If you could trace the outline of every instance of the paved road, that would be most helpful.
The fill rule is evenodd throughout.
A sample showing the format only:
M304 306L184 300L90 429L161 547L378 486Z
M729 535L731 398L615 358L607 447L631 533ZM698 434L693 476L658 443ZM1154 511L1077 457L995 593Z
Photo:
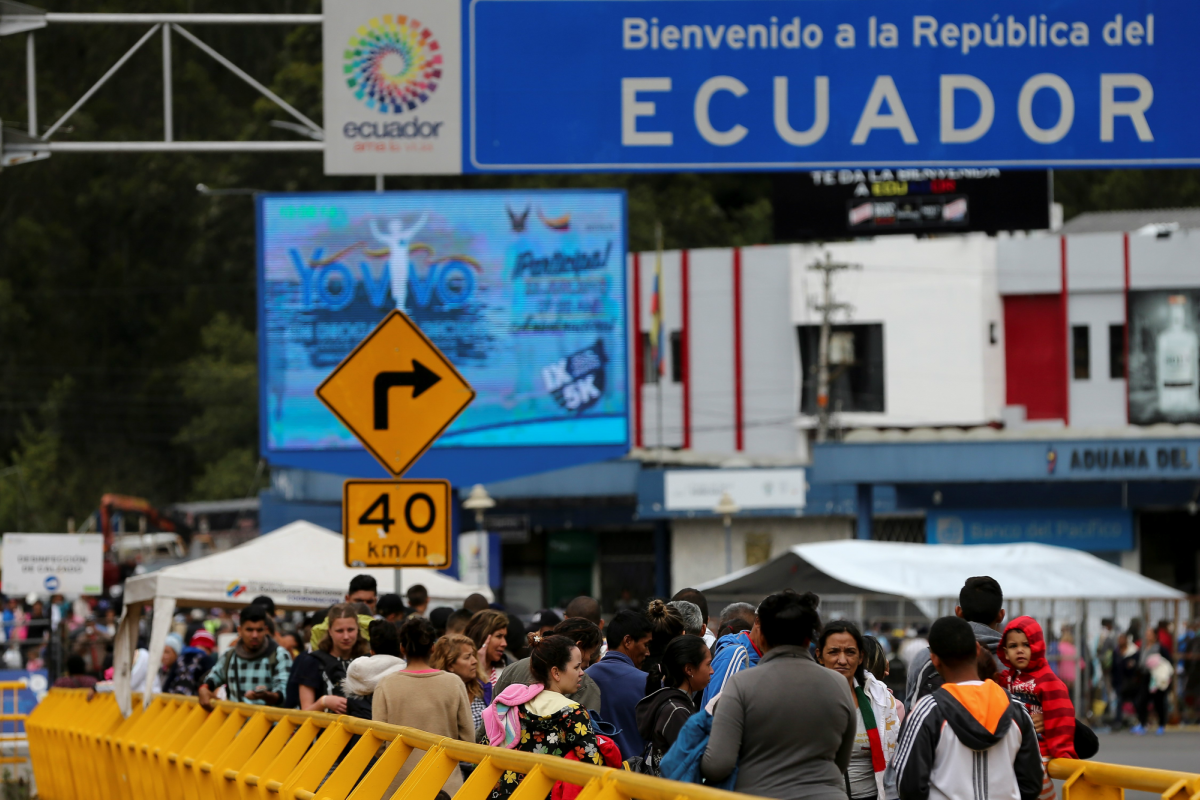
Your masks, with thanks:
M1189 731L1185 732L1169 732L1161 736L1150 735L1138 737L1126 732L1099 735L1100 749L1094 760L1111 763L1200 773L1200 732ZM1159 796L1149 793L1128 791L1126 795L1127 800L1153 800Z

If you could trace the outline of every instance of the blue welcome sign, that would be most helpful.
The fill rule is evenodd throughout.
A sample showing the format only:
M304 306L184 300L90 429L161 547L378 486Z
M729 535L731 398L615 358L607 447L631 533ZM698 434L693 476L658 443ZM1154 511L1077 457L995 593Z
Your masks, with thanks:
M464 0L464 171L766 170L937 167L1099 167L1193 165L1200 162L1200 53L1191 34L1200 28L1200 2L1154 0L1011 0L964 4L950 0L808 0Z

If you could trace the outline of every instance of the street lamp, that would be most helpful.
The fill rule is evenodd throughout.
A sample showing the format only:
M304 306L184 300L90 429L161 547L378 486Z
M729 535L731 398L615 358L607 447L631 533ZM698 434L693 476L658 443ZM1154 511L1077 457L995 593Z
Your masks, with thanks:
M738 513L741 509L726 490L721 496L714 510L715 513L723 516L725 536L726 575L732 572L732 515Z
M486 510L493 508L496 504L495 500L491 498L482 484L475 484L470 491L468 497L463 503L463 508L475 512L476 531L483 532L483 517Z

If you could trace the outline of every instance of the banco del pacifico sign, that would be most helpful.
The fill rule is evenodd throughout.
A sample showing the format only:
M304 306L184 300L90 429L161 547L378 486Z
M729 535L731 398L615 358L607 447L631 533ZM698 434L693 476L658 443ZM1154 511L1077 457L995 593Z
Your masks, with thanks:
M325 11L327 169L345 173L660 170L835 169L845 167L1055 167L1199 164L1200 56L1191 35L1200 28L1200 4L1181 0L1007 0L965 4L948 0L813 0L803 3L775 0L328 0Z

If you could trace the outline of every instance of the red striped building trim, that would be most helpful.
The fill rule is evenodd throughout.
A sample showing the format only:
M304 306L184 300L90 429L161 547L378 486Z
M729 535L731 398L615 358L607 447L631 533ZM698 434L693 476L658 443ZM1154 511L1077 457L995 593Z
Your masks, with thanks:
M641 275L640 254L634 251L632 270L632 316L631 324L633 339L631 346L634 358L633 391L634 446L638 448L643 448L642 380L644 373L641 315L642 311L641 298Z
M1071 389L1073 370L1073 341L1069 313L1067 242L1066 236L1060 236L1061 272L1061 290L1060 294L1064 329L1063 334L1066 344L1064 369L1062 375L1066 385L1066 402L1064 408L1064 425L1070 426L1070 407Z
M1129 297L1131 281L1130 276L1130 236L1126 232L1123 236L1124 274L1124 282L1123 286L1124 300L1123 310L1124 314L1124 326L1123 330L1124 338L1123 346L1124 358L1124 375L1127 385L1125 393L1127 425L1130 417L1129 400L1129 348L1130 332Z
M735 449L741 452L744 448L744 412L742 334L742 253L740 248L733 248L733 323L735 414Z
M691 419L689 330L690 316L689 283L690 278L689 251L685 249L681 251L680 281L681 301L680 364L682 403L682 445L685 450L691 448Z

